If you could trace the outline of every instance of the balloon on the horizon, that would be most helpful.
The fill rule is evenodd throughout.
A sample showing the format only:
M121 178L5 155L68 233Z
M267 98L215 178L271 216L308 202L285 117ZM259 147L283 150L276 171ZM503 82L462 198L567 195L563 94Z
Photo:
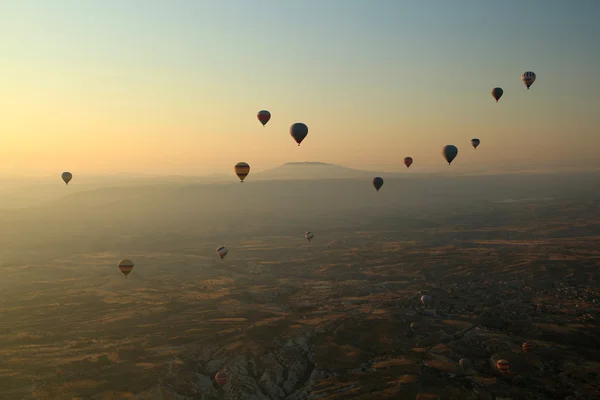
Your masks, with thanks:
M445 158L449 165L450 165L452 161L457 157L458 151L457 147L453 145L447 145L443 148L442 153L443 157Z
M480 140L477 138L473 138L471 141L471 143L475 150L479 145L480 143Z
M412 165L413 161L413 158L411 157L405 157L404 160L404 165L408 168Z
M382 186L384 182L383 178L379 177L374 177L372 183L374 187L375 187L378 192Z
M217 254L219 255L221 259L225 259L223 258L228 254L228 250L227 248L223 246L219 246L216 250Z
M503 89L499 87L496 87L492 89L491 93L496 102L502 97L503 93Z
M134 263L130 260L128 259L124 259L120 261L119 260L118 267L119 269L123 275L127 278L127 277L130 273L134 267Z
M63 181L64 181L67 186L70 181L71 181L73 176L72 175L70 172L63 172L61 176Z
M312 232L305 232L305 238L308 240L309 244L314 237L314 233Z
M526 86L529 91L530 86L534 83L536 79L536 75L535 73L531 71L526 71L528 72L524 72L521 77L522 82L526 85Z
M308 133L308 128L304 123L298 122L291 125L290 130L290 134L294 139L297 143L299 147L301 143L304 140Z
M257 113L257 117L263 126L264 127L267 123L270 120L271 116L270 112L266 110L262 110Z
M239 162L234 166L234 170L236 174L240 179L240 181L242 184L245 178L246 178L250 171L250 167L247 163L243 162Z

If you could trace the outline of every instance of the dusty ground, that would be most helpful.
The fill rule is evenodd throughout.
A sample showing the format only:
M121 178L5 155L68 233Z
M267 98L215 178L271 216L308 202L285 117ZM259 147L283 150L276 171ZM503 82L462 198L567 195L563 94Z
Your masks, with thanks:
M1 276L7 284L0 297L0 399L158 399L162 398L333 399L490 399L494 398L529 399L600 398L599 306L600 208L595 204L575 202L543 204L545 212L531 219L536 203L495 204L453 220L439 220L437 226L406 231L395 220L370 222L356 230L343 229L318 232L309 246L300 231L297 237L275 236L232 239L226 260L219 260L212 244L188 243L185 251L170 251L169 245L129 254L137 265L127 280L115 268L120 254L109 251L60 257L31 265L4 265ZM230 382L219 388L212 377L225 366L230 372ZM510 375L500 375L494 365L500 357L511 362ZM428 310L418 303L422 294L433 296L436 305ZM473 369L465 372L457 364L462 357L472 361ZM536 351L526 354L520 349L523 341L534 342ZM411 332L410 322L420 322L419 332ZM495 215L493 223L484 214Z

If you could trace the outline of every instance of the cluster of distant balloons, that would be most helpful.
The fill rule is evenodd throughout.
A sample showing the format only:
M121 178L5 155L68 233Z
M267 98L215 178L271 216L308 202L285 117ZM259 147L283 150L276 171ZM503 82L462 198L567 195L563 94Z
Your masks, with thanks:
M505 359L499 359L496 363L496 367L499 372L504 375L507 375L511 373L510 368L510 362ZM427 308L431 308L434 306L434 302L432 296L428 295L423 295L420 299L421 304ZM531 353L535 351L536 347L535 343L524 341L521 346L522 350L526 353ZM459 364L463 371L463 372L467 373L468 370L472 368L472 364L470 360L466 358L459 359ZM410 328L413 333L418 334L421 330L421 326L419 322L411 322Z
M308 134L308 129L307 125L301 122L297 122L290 126L290 134L299 147ZM458 150L456 146L452 145L445 145L442 150L442 155L449 165L451 164L458 154ZM234 167L234 171L242 183L250 172L250 166L245 162L239 162ZM118 262L118 267L120 271L126 278L131 272L134 267L134 263L128 259L124 259ZM536 79L536 74L530 70L522 74L521 79L529 91L529 89ZM257 117L264 128L271 118L271 113L267 110L262 110L257 113ZM510 366L509 362L504 360L498 360L497 367L502 373L508 373ZM215 379L219 385L225 384L227 379L227 374L223 371L219 371L215 377ZM504 92L499 86L492 89L491 93L496 102L501 98ZM228 249L224 246L219 246L216 250L217 255L223 260L228 253ZM384 181L382 177L375 177L372 182L376 190L379 191L383 185ZM69 172L62 172L62 178L67 186L74 176ZM527 342L523 343L523 351L528 352L533 351L533 345ZM413 157L404 157L404 164L408 169L413 163ZM479 146L480 142L479 138L472 138L471 144L475 150ZM314 232L305 232L305 237L309 244L314 237ZM430 296L425 295L420 299L423 304L429 304L432 300ZM470 361L466 359L461 359L460 364L463 369L470 365ZM418 323L414 322L411 325L411 329L415 330L419 328Z
M299 147L308 134L308 129L307 125L301 122L296 122L290 126L290 134ZM234 171L242 184L250 172L250 165L245 162L239 162L234 167ZM458 148L453 145L445 145L442 150L442 155L449 165L451 164L458 154ZM536 74L530 70L521 74L521 80L528 90L536 79ZM125 259L118 262L118 267L125 277L130 273L134 266L131 260ZM264 128L271 118L271 113L267 110L260 110L257 114L257 118ZM496 102L502 97L504 90L498 86L492 89L491 93ZM378 192L384 183L383 177L375 177L372 181L373 185ZM219 246L216 251L221 260L227 255L228 249L223 246ZM74 176L69 172L62 172L62 180L68 185ZM413 157L404 157L404 164L408 169L413 163ZM480 144L480 139L474 137L470 142L475 150ZM305 232L305 237L309 243L314 237L314 232Z

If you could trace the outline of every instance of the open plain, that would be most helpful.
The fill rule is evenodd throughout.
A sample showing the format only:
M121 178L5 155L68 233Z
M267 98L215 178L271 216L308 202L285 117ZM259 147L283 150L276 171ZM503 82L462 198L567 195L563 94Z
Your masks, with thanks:
M94 223L70 214L60 235L80 222L85 233L68 235L68 240L21 250L34 223L21 215L5 216L22 222L11 226L21 239L9 242L9 229L3 228L5 255L0 296L0 399L37 399L461 399L591 399L600 397L600 268L600 197L546 194L537 198L501 198L407 208L409 214L384 208L372 212L321 207L314 240L309 245L304 238L305 228L282 212L279 226L245 210L225 222L228 231L202 225L194 232L194 215L170 228L124 222L117 205L112 219L100 215ZM137 265L127 279L120 274L115 263L126 256ZM500 374L494 364L500 358L510 361L510 374ZM213 376L225 368L229 382L218 387ZM214 252L223 243L230 251L223 261ZM524 340L535 344L535 351L526 354L520 347ZM425 308L418 299L426 293L435 303ZM457 363L468 357L474 367L465 371ZM58 226L52 216L37 222ZM370 196L384 195L387 186L379 194L367 186ZM419 322L419 329L410 329L411 322Z

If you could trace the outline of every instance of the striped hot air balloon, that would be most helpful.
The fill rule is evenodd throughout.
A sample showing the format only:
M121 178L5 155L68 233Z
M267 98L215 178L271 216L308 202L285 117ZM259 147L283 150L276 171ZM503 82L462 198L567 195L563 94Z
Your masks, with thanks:
M218 255L219 255L221 259L225 259L223 258L228 254L228 250L226 247L222 246L219 246L216 251Z
M527 353L533 352L535 349L535 344L530 342L523 342L522 347L523 351Z
M501 359L497 361L496 366L499 371L503 374L506 374L510 372L510 362L504 359Z
M127 278L127 277L131 272L134 267L134 263L130 260L128 259L124 259L120 261L119 260L118 267L119 269L123 275Z
M502 96L503 94L503 89L499 87L496 87L492 89L491 93L494 99L495 99L497 103Z
M240 181L242 184L244 180L248 175L250 171L250 167L247 163L243 162L239 162L234 166L234 170L236 174L240 179Z
M522 82L526 85L526 86L529 91L530 86L534 83L536 79L536 75L535 73L531 71L526 71L528 72L524 72L521 77Z
M257 117L263 126L264 127L267 123L270 120L271 116L270 112L266 110L262 110L257 113Z
M219 371L215 376L215 381L221 386L226 384L227 382L227 374L223 371Z

